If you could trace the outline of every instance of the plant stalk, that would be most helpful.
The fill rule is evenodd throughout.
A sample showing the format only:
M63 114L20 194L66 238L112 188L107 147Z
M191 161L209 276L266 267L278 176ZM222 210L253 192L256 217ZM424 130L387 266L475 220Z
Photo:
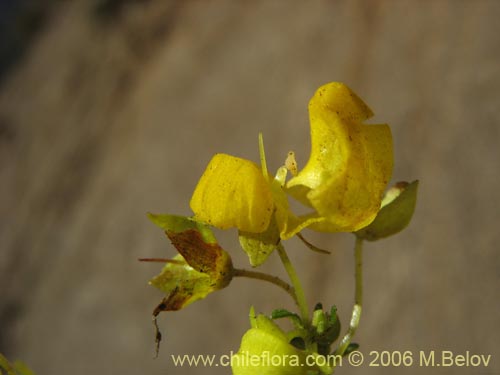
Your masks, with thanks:
M297 301L294 289L291 285L286 282L278 277L264 273L260 272L243 269L239 269L235 268L233 271L233 277L244 277L259 280L266 281L275 285L281 288L287 292L294 300L297 304Z
M295 299L296 303L299 308L303 322L309 322L309 312L305 296L304 291L299 278L282 244L281 243L277 246L277 250L281 260L293 286L295 294Z
M357 237L354 250L355 266L355 289L354 304L350 324L348 330L342 339L336 353L338 355L343 355L350 343L359 325L362 309L363 288L362 263L363 240Z

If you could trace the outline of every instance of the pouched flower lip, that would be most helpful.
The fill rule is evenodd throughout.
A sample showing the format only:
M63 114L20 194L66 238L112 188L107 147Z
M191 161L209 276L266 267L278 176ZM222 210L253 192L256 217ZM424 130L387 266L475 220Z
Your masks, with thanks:
M383 193L391 177L393 165L393 152L391 131L387 124L367 125L362 122L371 117L373 113L361 99L345 85L340 83L329 83L319 88L309 103L309 109L311 129L311 152L310 157L304 168L286 183L285 192L314 210L311 214L300 217L289 215L287 221L280 223L281 238L289 238L305 227L319 231L332 232L353 232L371 223L380 209Z
M250 317L252 328L247 331L242 338L240 348L238 352L231 359L232 370L234 375L275 375L326 374L331 373L332 369L321 361L324 365L320 366L316 365L314 359L320 355L311 351L301 350L290 344L286 333L278 326L266 316L262 315L254 316L253 307L250 313Z
M253 233L264 232L269 225L274 208L273 198L269 187L269 183L263 175L261 169L254 163L248 160L225 154L216 154L209 163L204 173L200 179L192 196L190 203L191 208L195 214L195 219L221 229L236 227L240 230Z
M353 232L370 224L379 211L383 192L392 175L393 159L391 130L387 124L369 125L362 123L373 115L369 107L344 84L333 82L319 88L310 101L309 108L311 131L311 153L308 161L303 169L286 183L286 167L280 168L274 180L268 179L265 164L260 168L251 161L224 154L215 155L202 176L193 194L191 206L196 219L222 229L236 227L243 232L260 233L266 230L274 213L281 240L290 238L305 228L327 232ZM311 213L299 216L290 211L288 200L289 195L311 209Z

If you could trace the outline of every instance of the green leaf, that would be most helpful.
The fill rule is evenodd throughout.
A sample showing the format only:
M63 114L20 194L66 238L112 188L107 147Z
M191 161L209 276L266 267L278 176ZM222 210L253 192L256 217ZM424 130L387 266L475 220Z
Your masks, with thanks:
M393 235L403 230L410 222L414 212L416 203L418 187L418 180L411 183L403 182L398 183L388 191L382 203L382 207L374 221L369 225L356 232L355 235L359 238L370 241L373 241Z
M296 317L300 319L298 315L295 313L293 313L285 309L276 309L272 311L271 315L271 319L277 319L289 317Z

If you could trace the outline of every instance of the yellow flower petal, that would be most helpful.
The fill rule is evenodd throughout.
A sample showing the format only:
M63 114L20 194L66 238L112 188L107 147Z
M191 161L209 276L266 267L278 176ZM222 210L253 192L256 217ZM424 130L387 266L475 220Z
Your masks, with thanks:
M216 154L209 163L193 194L190 205L195 215L195 219L221 229L236 227L241 231L256 233L263 232L268 227L273 212L274 206L269 184L264 177L260 168L254 162L225 154Z
M391 131L387 125L365 125L361 122L370 117L373 112L346 86L339 83L330 83L319 88L311 100L309 106L311 129L311 154L308 162L298 175L290 180L286 186L289 193L303 203L315 209L319 217L326 218L310 224L312 229L331 232L340 231L350 232L355 231L369 224L375 217L380 208L380 204L383 192L391 176L393 163ZM303 220L311 220L309 216Z

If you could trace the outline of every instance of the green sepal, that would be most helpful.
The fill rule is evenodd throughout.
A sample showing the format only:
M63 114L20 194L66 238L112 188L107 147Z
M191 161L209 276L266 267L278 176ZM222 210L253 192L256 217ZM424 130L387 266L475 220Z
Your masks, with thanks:
M313 314L312 326L314 327L313 340L317 345L319 354L326 355L330 352L331 345L338 339L340 332L340 322L337 315L337 310L335 306L332 307L329 313L325 313L322 309L321 304L318 304Z
M220 288L214 287L213 282L208 274L199 272L192 268L179 253L170 261L176 263L167 263L162 270L161 273L150 280L149 284L159 289L168 296L163 310L168 311L174 311L179 310L200 299L202 299L212 292Z
M302 329L304 326L302 321L298 314L294 313L291 312L285 309L276 309L272 311L271 315L271 319L275 320L278 319L285 318L289 318L297 329Z
M268 228L263 233L254 233L239 231L239 239L240 245L247 255L248 255L249 261L252 267L257 267L264 263L279 243L280 239L279 229L274 218L273 218Z
M227 252L219 246L211 230L204 224L187 217L172 215L160 215L148 214L149 218L157 225L164 229L166 234L179 254L172 259L168 259L160 274L153 278L149 283L168 295L162 303L161 311L174 311L179 310L217 290L224 288L229 284L233 276L233 268L231 258Z
M410 222L414 212L416 203L418 187L418 179L411 183L403 182L398 182L395 186L388 190L382 202L382 207L378 214L372 223L365 227L354 233L357 237L364 240L373 241L393 235L403 230Z
M156 225L161 228L165 231L176 233L184 232L188 230L195 230L199 232L204 242L210 244L216 244L217 241L211 229L207 225L192 218L183 216L176 215L162 214L158 214L148 213L147 215L150 220Z

